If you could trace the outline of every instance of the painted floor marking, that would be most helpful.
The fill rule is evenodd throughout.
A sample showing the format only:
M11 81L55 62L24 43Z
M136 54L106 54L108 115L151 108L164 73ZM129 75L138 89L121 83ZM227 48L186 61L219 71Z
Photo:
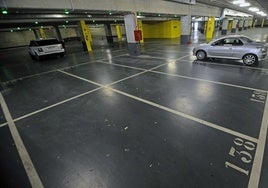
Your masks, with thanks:
M266 103L264 101L253 99L251 98L250 100L255 102L264 103Z
M75 96L65 100L59 102L54 104L38 110L25 115L19 117L15 119L14 118L14 122L17 122L18 121L26 118L41 112L57 106L61 104L63 104L67 102L83 96L93 92L101 89L102 88L104 87L98 87L98 88L91 90L81 94Z
M17 81L25 79L34 77L42 75L47 74L54 72L57 72L58 70L59 69L55 69L53 70L47 71L31 75L25 76L18 78L6 81L7 82L2 82L4 83L8 83ZM99 61L106 60L105 58L101 58L101 59L93 61L87 61L87 62L76 65L69 66L61 68L63 70L71 68L80 66L92 63L95 63ZM124 55L126 54L121 54L123 55L113 56L113 58L119 57Z
M157 71L150 71L152 72L162 74L178 77L188 79L202 81L216 84L223 85L227 86L234 87L242 89L251 90L258 90L263 92L267 92L266 90L262 90L260 89L254 88L243 86L232 84L225 83L221 82L206 80L206 79L197 78L186 76L175 74L168 73Z
M172 109L161 105L132 95L118 90L110 87L108 87L116 83L114 83L107 85L103 85L104 88L110 89L115 92L128 97L136 100L150 105L158 108L172 113L180 116L191 120L199 123L208 127L210 127L221 131L235 136L238 137L246 139L252 142L257 143L258 141L257 139L247 135L237 132L232 130L209 122L192 116L178 111ZM81 77L68 73L67 74L76 78L80 79ZM92 81L83 78L80 80L86 81L91 83ZM143 73L146 72L145 70Z
M259 184L261 173L264 154L266 142L267 133L268 125L268 101L266 98L266 100L263 117L260 131L259 135L258 142L252 168L249 181L248 188L257 188Z
M223 85L231 87L234 87L242 89L251 90L258 90L263 92L267 92L266 90L262 90L260 89L254 88L243 86L233 84L229 84L227 83L214 81L198 78L186 76L181 75L177 74L173 74L159 71L154 71L150 69L146 69L140 68L129 66L119 64L104 62L106 61L99 61L99 63L102 63L117 66L129 68L138 70L145 71L147 70L149 72L161 74L166 75L173 76L181 78L194 80L207 82L215 84ZM156 69L158 68L154 68L152 69ZM166 62L165 65L167 64Z
M162 64L151 69L147 70L144 71L133 75L122 79L114 82L112 83L107 85L103 85L93 81L88 80L78 76L71 74L60 69L57 70L57 71L65 74L90 83L98 86L100 87L89 91L75 96L65 100L59 102L41 109L32 112L19 117L15 119L14 118L14 122L21 120L36 114L54 107L72 100L83 96L98 90L105 87L112 85L117 83L131 78L142 74L154 69L154 68L158 68L165 65L166 63L164 64ZM184 56L180 58L182 58L186 57Z
M0 128L9 124L5 123L2 123L1 125L0 123Z
M2 93L0 93L0 102L6 119L13 139L20 157L22 161L23 165L29 179L31 186L35 188L42 188L44 187L36 170L27 151L13 120L10 113L5 101L2 95Z
M241 63L241 65L235 65L220 63L221 62L217 63L209 62L205 61L193 60L194 61L188 60L180 60L182 61L190 63L196 62L199 63L210 64L219 66L234 67L239 68L243 68L257 70L268 70L268 68L262 68L254 67L246 66Z

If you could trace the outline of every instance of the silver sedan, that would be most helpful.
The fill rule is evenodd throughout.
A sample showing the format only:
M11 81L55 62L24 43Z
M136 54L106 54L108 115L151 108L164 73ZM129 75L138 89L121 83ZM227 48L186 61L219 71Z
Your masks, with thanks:
M251 65L265 58L267 53L267 47L266 43L253 41L253 40L245 36L241 35L230 35L212 41L208 43L198 45L198 46L193 49L193 55L196 56L198 60L203 60L206 58L214 58L237 59L242 59L245 65Z

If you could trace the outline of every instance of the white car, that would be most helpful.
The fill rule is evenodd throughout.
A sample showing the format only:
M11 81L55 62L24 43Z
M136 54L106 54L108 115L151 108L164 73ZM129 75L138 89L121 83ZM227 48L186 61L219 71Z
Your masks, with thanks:
M198 60L203 60L206 58L215 58L236 59L242 59L245 65L251 65L265 58L267 54L267 47L266 43L262 42L257 42L245 36L241 35L230 35L217 39L205 44L201 44L197 46L193 49L193 55L197 57Z
M43 39L35 40L31 40L28 49L28 51L31 57L37 59L38 61L41 57L49 55L53 55L55 54L61 56L59 57L63 57L65 54L65 50L63 44L55 38L52 38L48 39Z

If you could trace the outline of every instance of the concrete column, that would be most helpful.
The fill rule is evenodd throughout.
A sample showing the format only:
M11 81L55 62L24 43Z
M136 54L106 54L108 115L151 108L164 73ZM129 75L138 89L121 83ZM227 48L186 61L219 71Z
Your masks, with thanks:
M141 54L140 45L138 41L135 41L134 32L138 27L137 24L137 18L135 13L129 13L131 14L124 15L124 20L125 24L126 32L128 47L130 55L132 55L137 56Z
M116 26L116 30L118 39L118 41L122 41L122 34L121 27L118 23Z
M190 38L191 22L191 15L186 15L188 16L182 16L181 19L181 39L180 37L181 44L186 44L190 42Z
M232 26L231 33L235 33L236 32L238 20L233 20Z
M240 20L239 21L239 29L237 30L242 31L243 30L244 20L242 19Z
M247 18L244 22L244 30L247 30L248 28L248 20Z
M45 32L43 28L40 28L39 31L42 38L45 39L46 37L46 36Z
M57 25L55 26L54 26L56 37L59 41L63 41L60 31L58 25Z
M211 40L213 37L215 25L215 17L209 17L206 25L206 40L207 42L211 41Z
M107 42L110 44L114 43L113 42L113 38L112 34L111 25L109 24L104 24L104 26L106 34Z
M253 19L249 19L248 29L249 29L253 27Z
M262 29L264 27L265 19L266 18L263 18L261 24Z
M253 22L253 28L255 28L257 23L257 19L254 19Z
M143 33L142 20L138 20L138 29L141 30L142 34L142 40L140 40L140 43L144 43L144 37Z
M78 24L79 30L81 34L80 33L81 37L81 40L83 45L84 51L86 51L91 52L92 50L91 44L92 40L89 28L86 24L84 20L81 20Z
M222 35L226 35L227 33L229 21L228 18L224 18L222 24Z
M34 34L36 39L39 39L40 38L38 34L37 30L33 29Z

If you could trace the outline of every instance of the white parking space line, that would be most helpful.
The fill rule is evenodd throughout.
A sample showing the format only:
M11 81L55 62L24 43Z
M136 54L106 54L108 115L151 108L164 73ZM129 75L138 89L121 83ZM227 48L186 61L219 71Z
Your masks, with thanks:
M10 80L9 80L3 83L9 83L14 82L25 79L34 77L39 76L46 74L52 73L53 72L57 72L58 70L59 69L55 69L53 70L47 71L31 75L25 76L18 78ZM61 68L61 70L63 70L71 68L80 66L92 63L95 63L99 61L106 60L105 58L103 58L93 61L87 61L87 62L76 65L69 66ZM114 58L126 55L127 54L122 54L120 55L111 57Z
M194 61L188 60L182 60L180 61L191 63L195 62L198 63L208 64L220 66L232 67L241 68L249 69L258 70L263 70L268 71L268 68L253 67L247 66L245 66L242 62L241 65L234 65L221 63L219 62L220 63L215 63L206 61L192 60Z
M62 104L66 103L70 101L78 98L93 92L101 89L103 87L99 87L95 89L89 91L75 96L65 100L59 102L54 104L38 110L25 115L19 117L15 119L14 118L14 122L17 122L18 121L26 118L39 113L52 108Z
M240 133L236 131L231 130L215 124L209 122L192 116L178 111L172 109L153 102L140 98L135 96L118 90L110 87L108 87L116 83L114 81L114 83L107 85L103 85L104 88L110 89L115 92L128 97L136 100L150 105L158 108L172 113L191 120L199 123L205 126L210 127L234 136L246 139L252 142L257 143L258 141L256 138ZM66 73L69 75L79 79L81 78L81 80L89 82L93 82L91 81L77 76L69 73ZM148 71L144 71L143 73L146 72Z
M187 76L180 75L178 74L174 74L158 71L154 71L148 68L148 72L151 72L165 75L178 77L181 78L195 80L199 81L208 82L210 83L222 85L232 87L243 89L250 90L256 90L264 92L267 92L267 90L263 90L256 88L247 87L233 84L230 84L222 82L213 81L199 78ZM147 69L140 68L129 66L119 64L104 62L106 61L99 61L99 63L102 63L116 66L129 68L144 71L146 71ZM161 65L164 65L169 64L167 63L163 64ZM158 67L156 68L152 68L155 69L160 68Z
M37 172L26 149L24 144L22 140L14 122L10 114L9 110L3 97L1 93L0 94L0 102L6 119L13 139L20 157L27 175L29 179L31 186L35 188L43 188L43 185Z
M263 117L260 131L259 135L258 142L252 168L248 186L248 188L257 188L259 184L261 173L263 160L266 142L267 133L268 125L268 101L266 98L266 100Z
M0 128L5 126L9 124L6 123L2 123L1 125L0 123Z
M183 78L188 79L194 80L207 82L216 84L223 85L227 86L234 87L242 89L251 90L257 90L263 92L268 92L265 90L263 90L256 88L247 87L238 85L230 84L222 82L212 81L204 79L197 78L193 77L185 76L176 74L172 74L158 71L151 71L151 72L167 75Z

